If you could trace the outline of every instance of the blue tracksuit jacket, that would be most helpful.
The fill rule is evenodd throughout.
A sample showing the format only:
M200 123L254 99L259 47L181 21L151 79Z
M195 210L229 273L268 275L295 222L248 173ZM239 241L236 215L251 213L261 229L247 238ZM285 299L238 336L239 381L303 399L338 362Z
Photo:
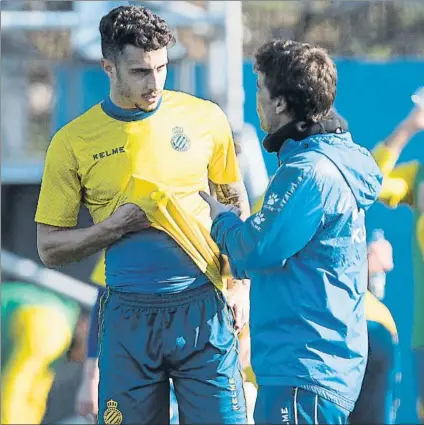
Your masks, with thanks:
M364 295L367 288L367 254L365 220L365 211L376 201L381 187L382 175L370 153L353 142L349 132L338 134L313 135L301 141L287 140L279 152L281 165L272 179L266 192L262 209L244 223L233 213L222 213L214 220L211 233L223 253L229 256L231 266L238 276L251 278L251 313L252 363L259 385L297 386L314 392L351 411L359 395L367 359L367 328L364 307Z

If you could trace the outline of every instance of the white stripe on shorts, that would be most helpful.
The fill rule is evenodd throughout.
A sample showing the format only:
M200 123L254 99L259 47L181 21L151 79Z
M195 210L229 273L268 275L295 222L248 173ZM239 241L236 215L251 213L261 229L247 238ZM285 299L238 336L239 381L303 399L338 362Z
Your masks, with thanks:
M293 401L294 405L294 417L295 425L298 425L298 418L297 403L297 399L298 389L296 386L294 389L294 397Z

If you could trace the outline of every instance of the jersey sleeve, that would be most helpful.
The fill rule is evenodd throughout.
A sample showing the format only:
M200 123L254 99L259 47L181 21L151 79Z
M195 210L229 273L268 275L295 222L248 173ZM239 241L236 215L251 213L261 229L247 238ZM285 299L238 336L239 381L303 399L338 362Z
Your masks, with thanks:
M229 122L223 111L216 105L214 105L214 112L212 115L212 126L214 146L213 154L208 169L208 176L211 181L217 184L228 184L237 182L242 179L236 155L232 132Z
M419 165L417 161L408 162L395 167L395 164L398 158L393 152L382 143L377 146L373 151L373 155L382 172L384 177L383 184L379 197L382 201L391 207L395 207L403 203L411 205L414 203L413 196L413 191L415 179L418 171Z
M78 166L76 158L72 151L66 134L63 128L53 138L47 151L41 187L35 219L36 222L59 227L72 227L76 226L81 200L81 183L78 174Z

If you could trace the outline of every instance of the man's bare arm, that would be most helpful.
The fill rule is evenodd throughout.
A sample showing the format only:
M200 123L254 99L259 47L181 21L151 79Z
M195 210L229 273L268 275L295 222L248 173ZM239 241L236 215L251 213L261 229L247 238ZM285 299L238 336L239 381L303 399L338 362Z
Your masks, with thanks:
M99 251L118 240L122 236L119 231L108 227L103 223L82 229L70 228L63 228L41 224L37 224L37 245L40 258L45 265L52 268L79 261Z
M56 267L60 266L81 260L105 248L118 240L127 233L140 231L150 226L150 223L142 210L136 204L126 204L118 208L113 215L104 221L87 228L80 229L72 228L63 228L51 226L43 224L38 224L37 229L37 245L40 258L47 267Z
M212 190L215 195L217 200L221 203L225 205L231 205L237 207L241 212L240 218L245 221L250 215L250 208L249 201L246 189L244 183L240 182L228 184L218 184L210 182L211 187L212 185Z
M384 142L387 147L392 150L395 154L399 156L402 151L407 144L413 137L417 132L424 130L424 109L418 107L413 109L406 119L401 122L393 132Z

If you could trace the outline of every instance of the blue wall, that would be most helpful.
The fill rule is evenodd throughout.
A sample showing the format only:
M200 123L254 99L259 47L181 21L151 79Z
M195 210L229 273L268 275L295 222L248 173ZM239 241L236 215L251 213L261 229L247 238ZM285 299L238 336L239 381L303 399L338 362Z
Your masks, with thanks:
M357 142L371 149L388 135L399 121L408 113L412 106L410 95L424 83L424 62L406 60L382 63L361 62L341 59L337 61L339 80L336 108L349 122L350 128ZM401 390L402 402L399 412L398 421L402 423L416 423L415 405L416 383L414 378L412 353L410 348L412 324L413 290L411 254L412 222L411 212L406 206L392 211L378 203L371 210L368 216L367 225L369 229L381 227L394 247L395 270L388 276L387 295L385 301L392 312L398 326L402 351L403 381ZM91 68L59 68L57 74L57 105L54 118L54 130L61 126L106 96L108 91L108 82L104 73L97 67ZM251 63L244 63L244 83L246 95L245 110L245 120L256 127L260 138L264 136L259 126L255 102L256 80ZM400 159L402 161L417 159L424 161L424 135L421 134L407 146ZM197 96L205 97L206 75L204 67L200 66L196 69L197 78L196 84ZM263 153L269 174L274 172L277 166L275 155ZM168 76L167 88L174 87L175 72L170 68ZM78 93L85 93L79 97Z

